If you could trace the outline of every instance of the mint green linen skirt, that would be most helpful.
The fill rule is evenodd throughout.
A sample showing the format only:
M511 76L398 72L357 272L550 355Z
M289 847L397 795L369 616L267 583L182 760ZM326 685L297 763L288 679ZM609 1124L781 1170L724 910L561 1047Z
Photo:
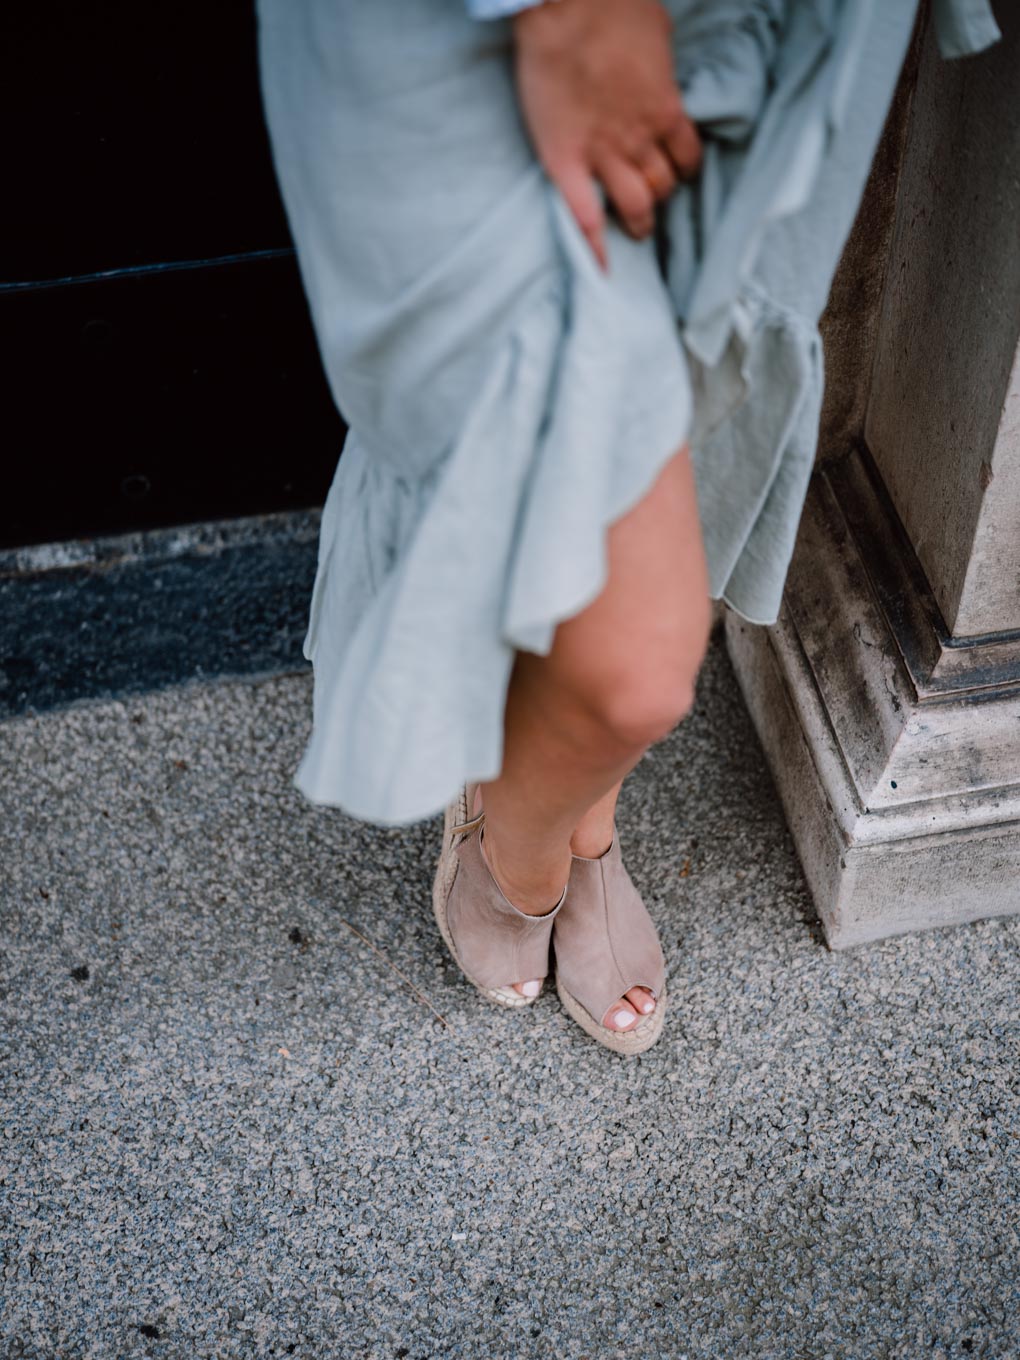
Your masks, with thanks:
M351 430L325 505L305 653L314 665L313 730L295 779L306 797L382 825L406 824L438 813L466 779L494 779L501 767L505 695L516 648L547 654L558 622L583 609L606 582L606 527L637 502L683 443L691 445L712 594L755 623L775 620L813 460L824 377L817 322L858 203L915 18L916 0L671 0L678 80L706 145L702 173L664 208L660 241L635 242L610 226L608 276L600 272L560 196L539 168L523 130L513 88L509 23L472 21L457 0L259 0L259 44L264 105L277 171L327 378ZM985 0L937 0L936 21L944 55L976 50L998 36Z

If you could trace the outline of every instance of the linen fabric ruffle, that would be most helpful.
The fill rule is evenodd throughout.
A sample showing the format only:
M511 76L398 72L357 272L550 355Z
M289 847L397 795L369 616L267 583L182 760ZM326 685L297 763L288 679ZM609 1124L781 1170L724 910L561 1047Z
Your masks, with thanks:
M515 106L508 25L469 20L452 0L260 0L262 89L274 156L327 376L351 430L324 508L306 651L314 666L313 731L295 780L306 796L377 824L402 825L438 813L465 779L494 779L501 766L504 704L515 648L548 653L556 625L596 597L606 580L606 528L641 498L686 439L691 447L712 592L755 623L775 619L813 459L824 374L817 321L857 205L914 20L915 0L672 0L678 77L707 149L699 182L674 194L664 215L665 253L610 230L610 273L602 275L562 200L536 164ZM997 35L984 0L940 0L940 37L960 51L985 45Z

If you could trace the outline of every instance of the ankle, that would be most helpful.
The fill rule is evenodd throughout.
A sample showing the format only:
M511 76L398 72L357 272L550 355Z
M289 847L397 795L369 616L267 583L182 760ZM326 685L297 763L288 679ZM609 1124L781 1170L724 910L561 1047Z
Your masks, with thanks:
M486 836L486 827L482 825L479 842L482 857L494 879L505 897L519 911L528 915L543 916L553 911L561 900L569 870L568 865L558 885L556 879L522 881L507 873L499 858L498 849L491 844L491 836Z
M588 859L594 859L601 858L608 850L612 844L614 833L612 825L607 828L578 828L574 833L569 844L572 855Z

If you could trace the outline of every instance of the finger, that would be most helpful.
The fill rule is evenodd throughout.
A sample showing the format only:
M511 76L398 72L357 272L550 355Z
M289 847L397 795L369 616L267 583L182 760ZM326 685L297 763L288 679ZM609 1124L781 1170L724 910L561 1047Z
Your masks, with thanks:
M661 145L676 168L679 178L687 180L694 177L700 169L703 155L701 139L695 125L685 114L681 114L675 125L660 138Z
M595 180L584 162L579 159L572 159L549 169L550 176L561 192L567 205L590 246L601 269L608 273L608 258L604 239L605 225L605 213Z
M655 201L652 191L641 172L633 162L624 159L617 154L607 154L595 168L626 230L635 238L642 239L650 235L654 228L654 211Z
M672 162L659 146L652 144L646 148L637 163L637 167L643 176L655 199L667 199L675 188L677 180L675 167Z

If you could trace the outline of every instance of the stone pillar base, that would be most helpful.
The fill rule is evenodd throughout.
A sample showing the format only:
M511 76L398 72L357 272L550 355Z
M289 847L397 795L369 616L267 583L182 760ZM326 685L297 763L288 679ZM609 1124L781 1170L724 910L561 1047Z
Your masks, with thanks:
M729 652L773 773L829 945L835 949L918 929L1020 912L1020 633L954 638L948 633L922 571L866 453L859 451L816 471L805 507L779 621L770 628L755 627L730 612L725 622Z

